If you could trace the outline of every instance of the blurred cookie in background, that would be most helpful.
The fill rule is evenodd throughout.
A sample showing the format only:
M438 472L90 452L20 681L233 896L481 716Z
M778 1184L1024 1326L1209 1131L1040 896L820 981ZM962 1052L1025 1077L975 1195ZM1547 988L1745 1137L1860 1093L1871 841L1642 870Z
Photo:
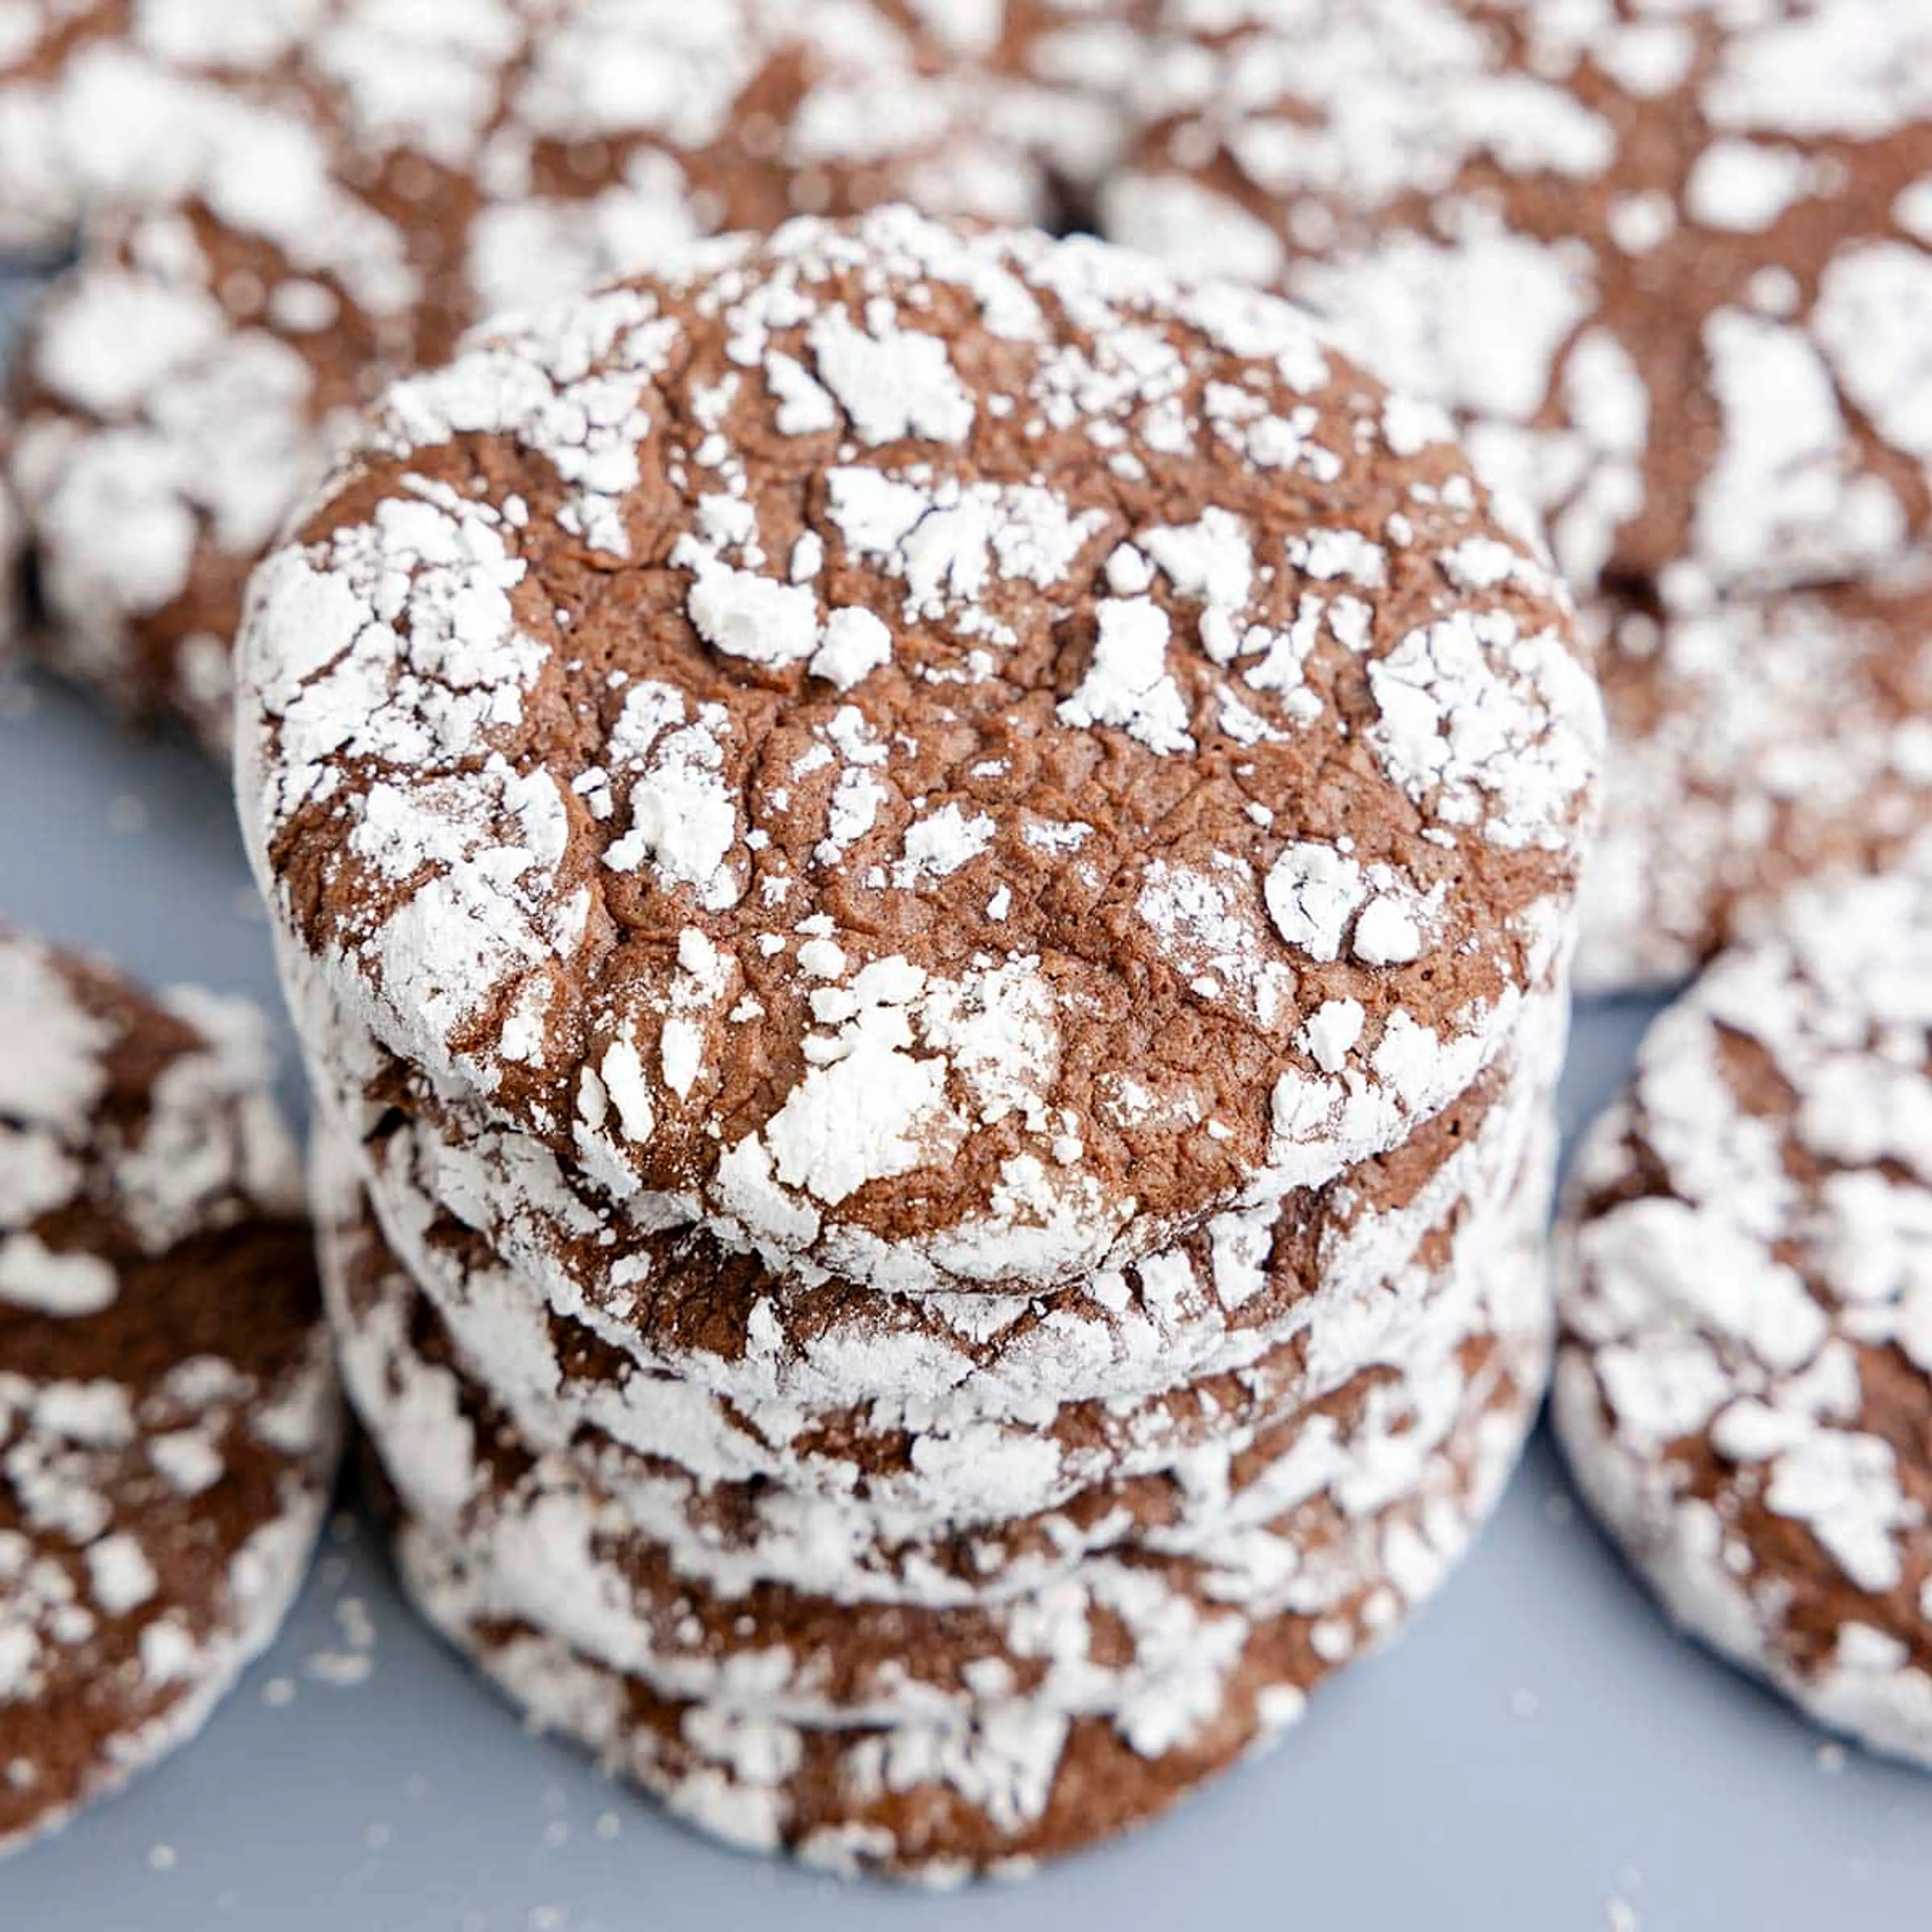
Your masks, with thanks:
M1932 495L1932 14L1882 0L1778 0L1757 7L1570 5L1553 0L1165 0L1136 98L1149 126L1136 157L1102 192L1106 232L1186 263L1280 285L1324 314L1385 379L1454 412L1482 469L1545 518L1558 562L1598 614L1623 760L1622 836L1647 825L1649 906L1616 856L1580 970L1598 987L1650 983L1678 975L1724 937L1730 900L1774 892L1864 841L1870 789L1852 770L1867 754L1820 747L1822 783L1754 862L1754 836L1712 831L1710 796L1744 797L1775 782L1752 770L1793 652L1856 660L1862 689L1900 692L1918 683L1922 604L1872 616L1862 591L1781 607L1784 592L1922 574ZM1740 716L1726 716L1713 662L1729 654ZM1850 601L1851 634L1826 648L1834 606ZM1888 793L1882 830L1924 809ZM1813 735L1836 737L1836 712L1816 710ZM1660 655L1630 610L1661 621ZM1672 808L1672 774L1684 782L1683 822Z
M1724 601L1704 612L1662 619L1601 599L1586 614L1606 628L1598 663L1617 749L1606 788L1603 836L1586 869L1579 987L1591 993L1660 986L1687 976L1720 946L1774 918L1782 895L1804 881L1884 869L1932 823L1932 586L1898 583L1837 585Z
M318 478L350 414L395 374L446 358L465 328L484 314L572 293L620 269L647 267L706 235L898 200L1016 221L1049 214L1045 175L1002 126L1046 121L946 22L954 10L838 0L741 0L705 6L528 0L412 14L374 0L316 0L264 21L213 0L168 4L81 9L0 93L0 203L16 228L56 227L87 212L80 256L30 322L14 379L20 420L8 464L24 503L50 657L128 710L182 716L213 746L228 736L228 655L247 576L302 489Z
M1932 421L1924 344L1932 302L1932 18L1876 0L1624 10L1528 0L1258 0L1235 8L1170 0L1163 24L1180 41L1171 60L1148 60L1144 104L1163 117L1103 196L1108 229L1118 238L1288 288L1342 322L1387 380L1456 411L1487 470L1546 514L1560 562L1580 589L1645 586L1673 609L1701 608L1718 591L1838 579L1896 559L1927 527Z

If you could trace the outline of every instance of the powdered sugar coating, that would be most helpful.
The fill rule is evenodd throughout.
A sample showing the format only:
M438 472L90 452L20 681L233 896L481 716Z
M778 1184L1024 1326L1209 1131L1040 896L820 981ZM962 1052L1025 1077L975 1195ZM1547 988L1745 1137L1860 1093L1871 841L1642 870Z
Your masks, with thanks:
M1328 1246L1334 1270L1270 1323L1247 1323L1246 1307L1220 1310L1233 1326L1204 1370L1206 1310L1163 1278L1171 1303L1156 1294L1153 1276L1114 1316L1113 1348L1125 1357L1114 1394L1060 1395L1047 1370L1077 1366L1100 1378L1108 1338L1099 1306L1018 1312L978 1339L932 1322L920 1362L919 1331L903 1319L833 1318L795 1361L801 1382L835 1366L878 1376L872 1400L842 1402L746 1393L788 1366L784 1316L767 1304L758 1346L738 1363L662 1348L648 1371L616 1336L547 1310L537 1286L472 1260L446 1229L418 1257L413 1284L381 1253L352 1198L331 1223L332 1308L358 1402L380 1412L440 1412L466 1378L482 1387L524 1442L592 1472L625 1521L658 1543L701 1536L686 1567L730 1592L764 1576L830 1594L964 1604L1010 1597L1139 1523L1144 1532L1232 1509L1268 1514L1255 1472L1276 1457L1299 1413L1379 1364L1400 1365L1466 1330L1481 1274L1450 1262L1466 1221L1492 1222L1507 1198L1524 1221L1540 1220L1547 1099L1539 1087L1535 1106L1497 1108L1479 1130L1481 1156L1456 1186L1432 1186L1425 1205ZM1183 1339L1163 1370L1142 1346L1165 1325ZM896 1395L887 1378L896 1366L934 1387L931 1396ZM657 1291L666 1303L682 1292L674 1276ZM1264 1248L1249 1253L1258 1294ZM419 1354L432 1328L439 1336L432 1359ZM419 1293L435 1310L410 1312Z
M228 657L247 574L327 462L355 408L388 376L446 357L463 328L488 313L561 296L724 228L769 226L796 208L844 210L895 196L1015 221L1044 215L1044 186L992 104L1029 90L993 59L961 54L938 22L889 0L493 0L421 9L382 0L316 0L244 10L257 24L237 30L230 0L92 0L0 69L0 233L59 230L86 214L82 259L38 317L25 351L22 430L13 457L56 627L44 642L64 667L126 703L182 713L217 746L228 738Z
M802 1453L782 1454L747 1480L683 1454L681 1442L645 1454L559 1414L538 1414L536 1436L526 1435L490 1389L465 1373L447 1328L382 1250L367 1219L332 1232L325 1252L331 1304L350 1392L417 1514L507 1550L540 1536L562 1569L596 1571L606 1605L628 1594L609 1563L628 1543L667 1552L673 1572L722 1603L748 1600L767 1583L840 1602L990 1614L1060 1583L1092 1557L1132 1548L1176 1557L1269 1521L1305 1494L1310 1472L1330 1454L1329 1434L1388 1376L1420 1385L1492 1320L1486 1268L1499 1227L1540 1224L1548 1168L1546 1138L1503 1196L1473 1205L1380 1286L1376 1321L1316 1328L1296 1373L1210 1378L1168 1391L1169 1426L1116 1453L1078 1411L1037 1409L1034 1438L925 1430L908 1414L909 1448L893 1455L884 1412L855 1436L839 1412L800 1407L786 1421ZM465 1446L513 1437L536 1460L464 1473ZM844 1482L826 1480L842 1442ZM1208 1419L1186 1432L1190 1406ZM665 1407L677 1406L674 1389L660 1385Z
M1270 1200L1395 1144L1477 1077L1560 953L1599 728L1596 698L1545 566L1496 526L1452 449L1390 452L1381 392L1330 356L1295 310L1229 286L1189 284L1100 244L960 232L896 209L844 227L808 220L476 345L450 369L398 387L324 510L261 573L245 639L242 803L252 848L302 969L400 1060L583 1167L614 1196L656 1192L777 1265L909 1289L1053 1286L1152 1250L1236 1199ZM1334 848L1348 882L1340 944L1310 938L1276 872L1314 843ZM814 670L837 613L874 616L892 644L849 688ZM1240 526L1251 548L1249 578L1198 560ZM1352 1000L1364 1018L1348 1048L1308 1022ZM1502 565L1472 577L1472 544Z
M260 1017L207 996L182 992L155 1004L104 970L3 934L0 940L0 1716L8 1768L0 1784L0 1850L51 1829L194 1733L245 1664L272 1639L302 1576L332 1484L338 1430L334 1378L316 1299L293 1149L270 1102Z
M949 1700L895 1681L890 1708L813 1713L785 1678L800 1658L783 1648L744 1652L712 1702L683 1701L506 1612L501 1575L408 1523L397 1544L405 1584L425 1615L543 1725L577 1737L700 1828L754 1850L784 1848L839 1873L876 1870L944 1885L981 1873L1020 1876L1041 1856L1065 1853L1142 1822L1298 1719L1311 1690L1337 1669L1385 1643L1448 1574L1495 1503L1534 1409L1535 1349L1515 1354L1516 1374L1475 1369L1450 1410L1424 1426L1409 1473L1390 1491L1349 1463L1353 1444L1301 1506L1264 1533L1231 1539L1211 1557L1208 1599L1193 1598L1156 1559L1099 1565L1082 1589L1050 1595L1010 1624L1011 1650L986 1654L967 1670L970 1694ZM1136 1660L1124 1669L1118 1660L1124 1635Z
M996 60L1010 80L995 97L1000 127L1029 152L1043 158L1075 217L1090 209L1093 194L1127 153L1135 126L1130 103L1132 82L1147 52L1144 0L966 0L958 11L1000 20Z
M1815 796L1794 809L1748 763L1792 742L1772 710L1798 663L1854 662L1880 690L1915 683L1918 624L1902 623L1892 645L1786 592L1901 574L1918 587L1932 501L1924 350L1932 296L1924 183L1932 178L1932 19L1888 0L1150 0L1150 52L1138 71L1142 151L1103 192L1103 230L1178 262L1272 284L1346 324L1348 343L1388 380L1454 412L1487 478L1535 507L1570 581L1600 604L1622 812L1600 879L1582 981L1605 990L1670 981L1724 941L1732 902L1762 902L1867 846L1868 814L1913 829L1924 806L1882 769L1888 700L1858 705L1842 751L1818 751ZM1688 669L1684 654L1715 658L1720 633L1734 676ZM1666 626L1666 650L1626 649L1654 616Z
M1730 940L1774 916L1778 898L1795 884L1882 868L1932 824L1932 603L1918 588L1834 586L1760 599L1732 598L1705 613L1662 620L1632 613L1613 620L1599 661L1618 751L1606 774L1604 832L1586 872L1578 971L1583 990L1605 992L1678 981Z
M1348 320L1370 366L1462 416L1485 470L1547 514L1559 562L1578 586L1641 584L1690 609L1724 590L1833 580L1894 560L1925 524L1928 502L1918 322L1932 297L1932 259L1910 224L1911 193L1932 163L1932 22L1886 0L1766 0L1766 4L1573 5L1560 0L1270 0L1236 8L1171 0L1154 9L1172 46L1144 63L1142 109L1161 129L1106 193L1108 231L1208 267L1226 262Z
M837 1609L813 1593L759 1577L763 1564L788 1558L778 1544L758 1546L740 1581L712 1580L723 1539L695 1518L689 1532L662 1546L641 1538L597 1488L596 1462L556 1454L532 1460L473 1391L452 1402L426 1361L393 1355L390 1378L362 1384L376 1398L368 1419L402 1502L494 1573L500 1608L575 1639L671 1694L699 1696L720 1712L784 1716L812 1723L893 1722L953 1708L984 1694L980 1659L1004 1658L1057 1709L1105 1712L1154 1727L1155 1706L1177 1693L1176 1671L1216 1668L1204 1654L1187 1662L1190 1636L1206 1636L1225 1611L1268 1616L1293 1597L1312 1562L1316 1523L1335 1527L1409 1492L1478 1390L1486 1394L1536 1369L1548 1308L1520 1224L1504 1216L1471 1222L1467 1246L1448 1264L1474 1268L1484 1288L1387 1371L1360 1376L1288 1422L1288 1438L1238 1486L1169 1523L1137 1524L1126 1511L1116 1540L1034 1588L934 1611L854 1580ZM1126 1622L1132 1648L1099 1645L1090 1620L1102 1610Z
M1598 1127L1580 1162L1559 1276L1564 1326L1556 1403L1558 1431L1587 1496L1676 1618L1720 1652L1766 1677L1820 1720L1884 1750L1932 1763L1932 1544L1923 1420L1932 1358L1932 1293L1924 1258L1932 1216L1924 1126L1932 1118L1932 890L1922 850L1892 876L1796 894L1774 932L1722 957L1650 1034L1630 1096Z
M956 1514L962 1477L982 1489L992 1514L1029 1514L1055 1508L1102 1471L1156 1471L1198 1448L1232 1441L1233 1411L1306 1401L1430 1313L1388 1288L1418 1250L1520 1182L1526 1147L1546 1118L1564 1034L1560 1004L1540 1004L1511 1060L1392 1158L1355 1169L1318 1194L1218 1218L1184 1247L1052 1294L902 1297L826 1282L804 1295L694 1232L603 1209L534 1144L497 1133L471 1136L446 1118L410 1124L393 1099L371 1098L356 1114L359 1172L393 1246L448 1326L455 1352L532 1440L547 1444L586 1429L713 1481L761 1480L839 1498L860 1484L880 1507Z

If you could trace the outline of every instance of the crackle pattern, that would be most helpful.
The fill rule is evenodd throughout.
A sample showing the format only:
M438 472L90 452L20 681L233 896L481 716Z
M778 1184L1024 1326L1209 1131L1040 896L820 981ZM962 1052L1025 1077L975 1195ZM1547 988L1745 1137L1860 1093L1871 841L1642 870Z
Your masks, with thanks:
M1932 825L1932 596L1922 589L1845 584L1732 602L1708 612L1664 620L1604 608L1588 615L1612 626L1599 665L1616 750L1606 767L1603 830L1585 870L1577 976L1581 992L1612 992L1679 982L1728 943L1762 927L1794 886L1885 870Z
M1006 33L999 8L935 0L486 0L414 10L388 0L84 0L0 16L0 241L56 240L80 228L82 254L30 326L16 382L21 418L10 472L30 516L40 587L53 620L40 644L62 667L130 706L181 715L218 747L229 736L230 652L247 576L366 400L393 375L445 359L464 328L487 314L579 292L614 272L661 260L704 235L900 199L1014 222L1044 218L1048 190L1025 142L1054 131L1073 161L1105 136L1105 110L1061 113L1025 70L1034 32Z
M1322 1550L1288 1607L1218 1634L1231 1652L1212 1708L1172 1737L1100 1714L1068 1714L995 1690L971 1707L891 1725L830 1726L712 1711L670 1697L500 1610L485 1577L414 1524L401 1531L397 1551L405 1587L427 1620L484 1672L536 1726L574 1738L695 1828L750 1852L782 1850L844 1877L866 1873L946 1887L980 1876L1023 1878L1043 1858L1070 1854L1156 1820L1228 1768L1277 1742L1330 1676L1392 1642L1454 1568L1499 1500L1537 1407L1506 1382L1474 1403L1410 1493L1355 1526L1346 1544Z
M1676 1618L1719 1651L1767 1678L1817 1719L1882 1750L1932 1764L1932 1479L1924 1421L1932 1364L1932 868L1922 848L1892 877L1796 896L1777 930L1722 957L1648 1036L1632 1094L1592 1135L1574 1180L1559 1276L1563 1324L1555 1410L1560 1436L1586 1495Z
M1112 177L1102 196L1106 231L1192 267L1248 275L1347 321L1349 343L1388 380L1455 410L1484 473L1538 506L1572 583L1604 597L1627 835L1666 878L1655 900L1616 884L1600 896L1584 980L1617 986L1669 979L1725 934L1740 907L1828 866L1857 838L1876 778L1862 730L1834 764L1805 824L1752 811L1761 739L1718 729L1685 773L1681 742L1709 721L1666 655L1626 646L1649 634L1631 610L1726 636L1744 710L1759 703L1760 652L1774 682L1818 612L1779 608L1790 589L1904 575L1916 595L1932 500L1932 16L1875 0L1149 0L1141 20L1153 43L1132 88L1148 128L1138 159ZM1844 643L1894 688L1916 682L1923 614L1910 608L1883 663L1875 640ZM1889 807L1924 825L1922 789L1890 788ZM1792 834L1790 848L1759 844L1767 815Z
M580 1469L604 1498L596 1520L673 1550L679 1570L732 1596L766 1580L833 1598L959 1607L1007 1600L1062 1574L1082 1556L1131 1538L1181 1549L1205 1529L1267 1518L1283 1476L1300 1480L1311 1412L1365 1376L1412 1369L1467 1334L1486 1306L1480 1269L1459 1263L1508 1210L1517 1223L1540 1226L1547 1202L1546 1104L1504 1168L1455 1201L1373 1282L1312 1288L1279 1342L1256 1347L1245 1366L1192 1376L1178 1362L1155 1397L1061 1401L1037 1392L1017 1411L972 1376L932 1403L878 1398L854 1409L731 1400L687 1377L610 1373L611 1351L578 1342L567 1374L541 1325L539 1292L488 1264L460 1280L447 1250L434 1283L405 1274L353 1191L329 1218L331 1304L352 1395L381 1441L413 1422L426 1432L406 1449L412 1466L451 1467L453 1456L427 1448L428 1416L479 1407L543 1460L519 1489L546 1514L557 1469ZM526 1340L536 1316L538 1360L519 1351L508 1376L496 1373L507 1312ZM481 1330L490 1353L485 1365L472 1345ZM582 1381L560 1400L557 1382Z
M1360 1379L1303 1417L1299 1440L1260 1480L1276 1514L1198 1529L1170 1552L1156 1530L1017 1600L932 1614L908 1605L829 1604L770 1583L724 1598L651 1558L632 1531L597 1544L582 1480L554 1462L537 1479L501 1428L434 1397L406 1375L374 1420L404 1510L424 1508L442 1531L412 1522L398 1540L405 1581L427 1614L545 1720L582 1736L706 1829L762 1849L783 1843L835 1864L962 1876L1011 1859L1067 1851L1151 1816L1296 1715L1320 1680L1387 1639L1451 1567L1497 1495L1536 1405L1548 1318L1535 1244L1492 1220L1478 1232L1486 1312L1465 1311L1462 1342L1441 1336L1406 1366ZM548 1666L543 1674L501 1669L507 1648ZM870 1826L865 1833L806 1832L803 1822ZM795 1778L808 1758L817 1762L813 1798Z
M1560 957L1592 796L1600 709L1546 564L1497 524L1443 432L1333 356L1294 309L1230 285L1187 283L1102 244L959 230L898 210L718 246L688 273L616 287L393 389L323 503L260 574L245 636L241 800L251 851L296 963L395 1056L578 1165L615 1197L655 1192L782 1267L898 1288L1052 1286L1171 1244L1216 1210L1314 1184L1397 1144L1480 1072Z
M0 1850L49 1831L194 1733L245 1664L272 1638L302 1576L330 1490L338 1432L334 1385L292 1146L269 1102L262 1030L254 1014L188 992L154 1003L106 970L3 933L0 940Z
M1052 1294L905 1298L826 1284L802 1297L693 1230L674 1228L628 1249L621 1217L591 1216L580 1194L546 1210L556 1170L527 1156L501 1168L492 1154L405 1129L386 1110L354 1166L395 1252L448 1327L456 1354L532 1442L548 1448L593 1432L705 1482L762 1482L835 1502L862 1493L875 1514L908 1528L1051 1511L1101 1477L1162 1477L1246 1450L1256 1416L1290 1413L1434 1317L1440 1271L1402 1272L1424 1248L1438 1257L1453 1229L1517 1187L1548 1122L1564 1028L1554 1002L1510 1060L1404 1148L1270 1214L1223 1216L1183 1249Z

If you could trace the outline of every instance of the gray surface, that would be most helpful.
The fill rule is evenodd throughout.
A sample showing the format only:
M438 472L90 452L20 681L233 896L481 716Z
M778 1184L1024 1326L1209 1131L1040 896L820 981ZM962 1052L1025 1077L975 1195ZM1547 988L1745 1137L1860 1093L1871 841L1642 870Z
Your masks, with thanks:
M1337 1682L1273 1758L1241 1771L1161 1827L1031 1882L935 1900L832 1882L713 1849L602 1780L566 1749L524 1736L515 1719L410 1620L363 1533L346 1517L284 1640L192 1747L62 1835L0 1868L0 1932L560 1932L748 1926L854 1929L880 1924L1167 1929L1217 1918L1296 1932L1480 1925L1491 1931L1770 1932L1837 1924L1924 1925L1932 1892L1932 1780L1852 1754L1844 1760L1785 1709L1671 1635L1570 1504L1553 1456L1539 1444L1490 1536L1407 1642ZM250 899L224 782L184 746L127 740L65 692L0 677L0 917L100 948L141 974L272 997L266 932ZM1643 1016L1615 1007L1584 1016L1567 1094L1573 1120L1586 1116L1618 1078ZM365 1681L339 1682L361 1608L374 1626Z

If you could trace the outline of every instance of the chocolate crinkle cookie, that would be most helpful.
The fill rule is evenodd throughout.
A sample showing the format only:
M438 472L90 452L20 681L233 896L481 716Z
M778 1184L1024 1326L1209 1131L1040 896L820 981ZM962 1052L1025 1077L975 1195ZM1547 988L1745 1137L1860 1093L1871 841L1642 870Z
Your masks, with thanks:
M229 658L246 578L292 504L320 476L352 413L393 376L446 357L462 330L485 314L570 293L718 231L769 228L795 211L848 212L894 199L1019 222L1047 218L1049 189L1035 140L1082 170L1112 123L1105 109L1060 114L1041 71L1064 25L1052 10L1006 26L999 8L871 0L484 0L428 9L356 0L256 7L225 0L79 0L0 22L0 239L79 238L80 254L29 324L14 378L20 420L6 466L28 514L45 655L129 709L182 717L218 748L229 736Z
M248 1662L272 1639L304 1573L332 1487L338 1435L336 1386L293 1149L269 1100L262 1028L251 1012L200 994L152 1000L106 970L19 937L0 940L0 1850L52 1828L194 1734Z
M325 1282L351 1393L396 1512L402 1577L429 1619L538 1720L572 1733L709 1832L832 1865L938 1880L1020 1868L1145 1820L1282 1730L1328 1675L1388 1640L1442 1581L1491 1510L1544 1385L1550 1318L1541 1255L1579 860L1594 820L1599 700L1546 557L1492 508L1438 412L1389 395L1276 297L1181 277L1106 243L950 225L898 208L707 244L662 271L478 335L447 365L394 386L255 579L237 658L241 806L319 1103Z
M1574 1180L1559 1273L1563 1335L1555 1407L1559 1434L1586 1497L1676 1618L1721 1653L1766 1678L1819 1720L1882 1750L1932 1764L1932 1478L1925 1424L1932 1361L1932 1280L1924 1262L1932 1205L1926 1126L1932 1111L1932 867L1922 847L1889 877L1795 894L1777 928L1720 958L1647 1038L1634 1088L1588 1143Z
M1158 46L1138 67L1138 153L1102 190L1106 231L1184 264L1276 284L1340 322L1371 368L1456 413L1482 470L1546 517L1558 562L1598 610L1615 743L1607 807L1616 832L1579 966L1586 983L1610 988L1679 977L1767 899L1858 859L1872 820L1916 831L1932 816L1926 773L1890 730L1925 675L1922 598L1932 495L1925 340L1932 304L1932 15L1888 0L1762 0L1746 5L1549 0L1151 0L1142 16ZM1822 673L1802 720L1817 782L1796 798L1787 728L1765 714L1798 657ZM1832 730L1838 666L1851 666L1855 728Z
M1546 563L1494 518L1438 418L1386 396L1281 303L1228 285L1176 282L1141 258L1091 243L961 231L894 211L849 227L806 220L491 338L385 398L354 455L256 578L244 650L241 798L254 856L292 952L390 1054L652 1210L708 1223L783 1266L911 1289L1054 1285L1168 1244L1222 1208L1274 1198L1394 1146L1477 1077L1559 960L1592 792L1598 702Z

